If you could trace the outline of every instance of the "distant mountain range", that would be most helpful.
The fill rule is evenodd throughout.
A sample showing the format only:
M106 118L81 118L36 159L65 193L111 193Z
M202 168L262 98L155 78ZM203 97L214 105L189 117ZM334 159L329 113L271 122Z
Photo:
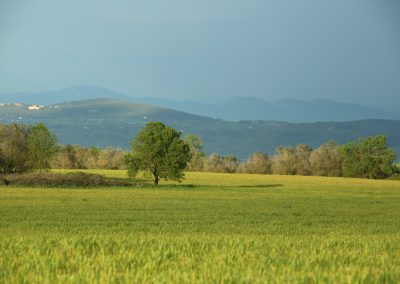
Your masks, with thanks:
M193 101L179 101L157 98L135 97L113 91L108 89L81 85L79 85L56 91L37 93L12 93L0 95L0 102L7 103L14 103L18 102L29 104L51 105L69 101L84 100L99 98L119 99L134 103L144 103L177 110L193 114L221 119L229 121L252 120L269 120L293 122L297 123L302 122L345 121L368 119L400 119L400 113L394 113L364 106L355 104L340 103L328 100L318 99L307 101L292 99L285 99L273 102L267 102L261 99L248 97L230 99L222 103L204 103Z
M231 154L245 160L252 152L259 151L273 153L277 146L293 146L303 143L316 147L332 138L339 143L344 143L361 137L382 134L387 136L391 147L395 148L400 156L400 120L387 120L377 119L342 122L292 123L273 121L249 121L231 122L155 106L146 104L137 104L115 99L89 99L91 100L75 101L42 107L25 105L21 104L0 104L0 123L8 123L13 122L27 124L45 123L58 137L60 143L65 144L69 143L87 146L98 146L103 147L112 146L124 148L129 148L130 142L142 126L149 121L161 121L181 131L184 135L191 133L200 136L205 142L207 153L216 152L223 154Z

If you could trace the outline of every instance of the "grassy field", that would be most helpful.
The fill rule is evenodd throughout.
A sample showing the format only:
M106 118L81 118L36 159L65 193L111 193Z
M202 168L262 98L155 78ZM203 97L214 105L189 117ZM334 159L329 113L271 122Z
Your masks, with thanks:
M400 182L336 178L188 173L184 183L162 182L158 189L150 187L130 188L68 189L0 187L0 283L111 283L131 283L135 282L156 283L284 283L400 283ZM97 171L103 175L125 178L125 171Z

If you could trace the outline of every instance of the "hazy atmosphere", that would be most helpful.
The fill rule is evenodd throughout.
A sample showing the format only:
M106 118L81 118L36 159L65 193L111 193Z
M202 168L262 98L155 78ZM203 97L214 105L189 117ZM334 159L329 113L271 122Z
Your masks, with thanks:
M400 283L400 0L92 0L0 0L0 283L330 283Z
M308 99L321 98L344 102L350 102L387 109L400 108L400 2L396 0L340 0L332 1L310 0L298 1L294 0L198 1L114 1L0 0L0 94L11 92L35 92L61 89L76 84L97 85L137 97L157 97L179 100L220 101L233 97L256 97L271 101L286 98Z

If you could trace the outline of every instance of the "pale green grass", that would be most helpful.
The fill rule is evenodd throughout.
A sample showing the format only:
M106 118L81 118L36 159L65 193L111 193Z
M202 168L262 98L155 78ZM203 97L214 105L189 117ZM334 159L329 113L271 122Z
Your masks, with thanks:
M336 178L187 173L187 179L181 184L162 181L158 190L151 186L136 188L62 189L0 187L0 283L108 283L112 282L123 283L285 283L400 283L400 182ZM126 178L126 171L89 171L113 177Z

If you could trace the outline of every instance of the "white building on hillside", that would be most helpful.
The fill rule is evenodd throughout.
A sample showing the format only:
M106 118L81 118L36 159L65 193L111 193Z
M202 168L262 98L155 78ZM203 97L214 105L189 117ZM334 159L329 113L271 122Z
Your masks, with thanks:
M32 110L41 110L39 109L44 108L44 106L40 105L31 105L27 107L29 108L27 109Z

